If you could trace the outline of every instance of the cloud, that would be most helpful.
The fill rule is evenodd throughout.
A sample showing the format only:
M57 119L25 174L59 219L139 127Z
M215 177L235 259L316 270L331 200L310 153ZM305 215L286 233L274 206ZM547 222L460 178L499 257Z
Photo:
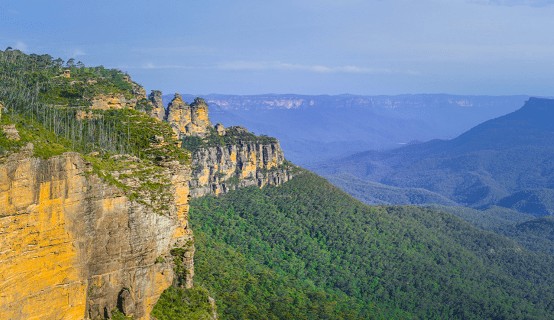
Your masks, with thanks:
M13 46L14 49L17 49L24 52L27 52L28 48L27 44L22 41L17 41Z
M188 45L181 46L160 46L144 47L140 47L132 48L132 51L143 54L157 54L155 55L164 54L164 55L171 54L206 54L216 52L216 50L212 48L202 46Z
M539 7L543 7L547 6L554 5L554 0L475 0L471 1L474 2L492 5L505 6L524 6Z
M174 69L206 69L203 67L199 67L183 65L160 65L149 62L138 66L127 66L123 65L116 67L119 69L142 69L153 70Z
M351 65L339 66L313 65L296 64L280 62L241 61L235 61L233 62L228 62L217 65L217 69L237 71L264 71L268 70L289 71L301 71L325 74L337 73L354 74L382 74L397 73L392 70L381 68L370 68Z
M160 65L149 62L138 66L119 66L120 69L145 69L152 70L175 69L198 70L211 70L234 71L299 71L322 74L407 74L414 75L419 73L412 71L398 71L382 68L368 68L351 65L339 66L313 65L308 65L278 62L248 61L234 61L232 62L226 62L213 65L196 66L188 65L178 65L174 64Z
M75 58L79 57L80 56L85 56L86 54L87 53L83 50L78 48L74 48L74 49L70 51L70 57Z

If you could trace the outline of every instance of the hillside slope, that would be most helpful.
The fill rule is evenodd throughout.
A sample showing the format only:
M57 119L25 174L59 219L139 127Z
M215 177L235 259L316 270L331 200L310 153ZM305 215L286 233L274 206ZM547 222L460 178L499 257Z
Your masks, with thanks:
M367 207L311 173L304 173L279 187L249 188L235 191L219 198L207 197L193 200L191 204L191 222L197 234L196 281L214 294L222 319L261 318L267 319L288 318L402 318L469 319L496 318L500 319L549 318L553 313L551 302L554 297L552 257L528 252L512 241L489 232L484 232L449 214L415 207Z
M530 214L539 215L548 214L552 208L552 202L536 203L549 197L537 195L537 190L541 188L540 195L549 194L554 187L554 124L554 100L531 98L522 108L515 112L486 122L451 140L436 140L384 152L366 152L314 168L318 172L330 176L342 173L347 173L364 180L372 181L395 187L408 188L422 188L446 197L458 204L481 208L496 204L518 209ZM524 204L530 201L524 197L533 197L534 204Z

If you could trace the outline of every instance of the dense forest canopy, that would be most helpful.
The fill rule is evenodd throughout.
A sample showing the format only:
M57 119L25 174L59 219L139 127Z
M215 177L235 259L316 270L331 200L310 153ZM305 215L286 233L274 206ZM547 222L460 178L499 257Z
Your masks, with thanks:
M468 319L496 318L500 319L549 318L553 311L553 258L544 254L528 252L515 242L493 233L480 230L448 213L417 207L369 207L355 200L312 173L304 173L280 187L242 189L218 198L208 197L193 200L191 208L191 220L196 236L196 284L203 286L215 297L222 319L262 318L267 319L290 318L302 319L325 318L403 318Z

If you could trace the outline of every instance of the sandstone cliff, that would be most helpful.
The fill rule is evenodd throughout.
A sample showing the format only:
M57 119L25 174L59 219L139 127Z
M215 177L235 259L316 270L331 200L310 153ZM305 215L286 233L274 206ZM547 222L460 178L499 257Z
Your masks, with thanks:
M90 99L91 109L101 110L120 109L129 108L133 109L137 107L137 104L143 103L147 103L146 98L146 92L144 88L137 83L132 81L128 75L124 75L124 80L130 88L127 92L109 93L102 93L96 95Z
M295 168L287 162L276 139L256 136L241 127L225 128L221 125L212 126L208 116L208 106L200 97L188 106L177 94L166 112L161 101L161 93L153 92L148 99L140 99L141 90L137 90L133 99L124 98L129 94L102 100L104 105L92 105L90 110L82 110L76 115L79 121L101 121L103 109L141 109L157 120L165 119L171 127L161 136L153 131L145 135L147 148L140 151L154 155L145 159L123 154L115 154L106 159L94 152L88 155L69 153L44 159L33 156L33 146L4 154L0 159L0 234L4 239L0 245L0 319L92 319L109 318L114 308L137 319L148 319L152 309L162 292L171 285L191 288L194 271L194 244L192 232L188 226L188 198L228 192L239 187L277 185L289 180ZM167 156L165 149L171 146L180 150L171 136L171 129L192 152L192 167ZM135 128L125 128L125 133L135 138L138 133L159 123L147 117L152 123L148 124L133 115ZM7 140L19 141L15 125L2 126L1 135ZM101 169L107 163L109 168Z
M151 108L147 113L152 117L158 119L162 121L165 119L165 110L164 105L162 99L162 92L157 90L153 90L150 94L148 98L151 104Z
M196 98L190 105L183 101L180 94L175 94L174 98L168 106L167 113L165 118L174 130L175 134L180 137L191 136L198 136L203 137L207 135L211 127L211 123L208 116L208 107L204 100L200 98Z
M171 183L172 197L162 215L150 206L132 200L122 191L91 173L90 165L78 153L68 153L45 160L32 157L28 151L11 155L0 162L0 235L2 239L0 247L0 319L92 319L109 317L111 310L117 308L137 319L148 319L150 311L161 293L174 282L173 262L177 261L181 266L181 284L187 287L192 286L193 251L192 234L188 227L188 181L190 173L187 167L170 162L164 170ZM172 256L176 247L181 249L176 257Z
M213 126L209 118L208 104L201 98L197 98L189 104L183 100L181 95L176 93L166 109L163 104L161 91L154 90L149 94L147 102L138 100L138 95L127 107L135 108L146 113L153 118L167 122L173 130L175 137L184 141L184 147L192 151L192 175L189 183L192 197L198 197L210 194L218 195L240 187L253 186L279 185L287 181L293 176L294 166L287 162L278 141L273 138L263 136L259 137L240 127L225 128L220 123ZM124 108L120 102L113 102L110 108ZM79 118L91 118L89 114L84 114ZM143 90L133 90L142 94Z
M161 293L171 285L192 288L194 271L194 244L192 232L188 226L188 200L193 186L195 196L228 191L240 186L278 184L290 178L289 164L285 161L276 139L255 136L240 128L213 127L208 116L208 105L199 97L189 105L177 94L166 112L158 90L147 97L144 89L120 71L96 67L69 67L60 74L59 61L47 56L28 55L12 50L0 53L0 70L19 70L0 74L0 226L0 319L109 319L116 308L135 319L148 319ZM180 146L182 142L199 142L193 157ZM38 80L48 82L45 92L33 90L44 86ZM193 177L191 162L195 164Z
M253 186L279 185L291 179L294 171L293 166L286 162L284 155L277 140L266 137L257 137L238 127L232 127L226 130L225 134L218 143L207 143L193 151L192 164L192 178L190 184L192 198L211 194L218 195L240 187Z
M94 97L91 101L91 109L103 110L116 109L130 108L134 108L139 100L135 97L130 98L126 98L124 94L101 94Z
M227 129L221 124L212 125L209 117L208 106L203 99L197 98L189 105L183 101L181 95L176 94L168 106L165 119L176 133L183 141L183 146L192 152L192 174L190 183L191 197L199 197L210 194L218 195L240 187L253 186L279 185L287 181L293 176L294 166L287 162L278 141L273 138L262 136L256 136L241 127L232 127Z

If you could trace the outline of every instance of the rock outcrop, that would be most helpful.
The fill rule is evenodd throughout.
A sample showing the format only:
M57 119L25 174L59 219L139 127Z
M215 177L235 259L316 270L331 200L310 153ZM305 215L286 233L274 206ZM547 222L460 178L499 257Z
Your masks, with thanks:
M176 93L173 99L168 106L166 117L166 120L174 130L175 134L180 137L193 136L205 137L209 133L212 126L208 116L208 107L205 101L201 98L197 98L189 105L183 101L181 95Z
M164 170L171 182L172 199L163 213L156 212L149 206L130 199L119 189L105 182L90 172L90 166L78 153L70 153L44 160L32 157L29 152L12 154L0 161L0 235L2 239L0 245L0 319L92 319L109 317L112 310L117 308L136 319L149 319L149 313L163 291L175 281L186 287L192 287L193 247L192 234L188 226L189 168L177 163L167 163ZM180 277L176 280L173 265L174 261L180 261Z
M163 121L165 117L165 110L164 105L162 99L162 92L157 90L152 90L149 96L148 95L148 99L151 104L151 108L148 112L148 113L151 117L159 119L161 121Z
M219 123L214 127L216 132L219 136L224 136L226 134L226 130L224 126L221 124Z
M191 197L199 197L210 194L218 195L240 187L253 186L279 185L291 179L293 174L292 165L287 163L278 141L271 139L264 141L259 141L239 138L236 143L201 147L193 152L192 169L192 178L190 183ZM236 134L236 130L230 128L226 134Z
M1 127L2 129L3 134L5 135L7 139L12 140L18 141L20 140L20 136L18 131L15 126L16 125L11 124L9 125L5 125Z
M94 97L91 101L91 109L101 110L118 109L131 108L135 108L139 100L135 97L130 98L126 98L124 94L102 94Z
M138 103L144 101L146 98L146 92L144 88L138 84L132 81L129 76L125 76L124 78L126 82L130 83L132 89L126 94L120 93L100 94L93 97L90 101L91 105L91 109L102 110L118 109L131 108L135 109Z
M190 182L191 197L199 197L210 194L218 195L240 187L253 186L279 185L291 179L294 171L294 166L287 162L278 141L273 138L263 136L258 137L241 127L226 128L221 124L212 125L208 112L208 106L203 99L197 98L189 106L182 98L181 94L176 94L168 106L165 119L174 131L175 135L184 140L184 147L192 150L192 174ZM161 101L161 93L154 90L150 96L153 105L159 105ZM155 118L159 118L159 111L148 113Z

